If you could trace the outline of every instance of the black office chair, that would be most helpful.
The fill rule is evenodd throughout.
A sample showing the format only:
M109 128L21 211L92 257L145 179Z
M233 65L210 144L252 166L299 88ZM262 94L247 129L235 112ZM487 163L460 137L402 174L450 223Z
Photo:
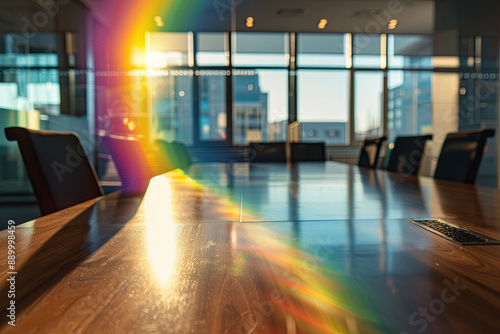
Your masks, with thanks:
M291 156L290 158L291 162L308 162L325 161L325 146L324 142L319 142L317 143L291 143Z
M374 137L365 139L360 153L358 164L359 167L364 167L376 169L377 167L380 153L383 142L388 138L384 136L382 137Z
M175 167L183 170L187 170L192 164L192 160L190 155L186 147L183 143L175 141L173 141L169 144L171 144L172 150L175 157L176 164L178 165Z
M171 143L165 140L157 139L154 144L155 144L158 150L159 159L161 164L162 168L165 172L178 168L179 164L178 160L174 152L174 149Z
M397 137L395 141L393 149L390 151L390 155L386 169L391 172L408 175L417 175L420 165L425 146L426 141L432 139L432 135L425 135L421 136L413 136Z
M484 130L466 131L447 134L440 153L435 171L434 178L460 182L474 185L486 145L487 138L495 136L495 130L489 129L482 129Z
M249 144L249 162L286 162L286 146L285 142L263 143L257 143L253 142Z
M134 193L146 190L150 180L155 174L146 154L146 152L139 139L132 137L114 135L103 136L103 143L107 146L119 175L122 185L121 190L126 193Z
M17 127L9 127L4 129L8 141L17 141L41 214L46 215L103 195L103 192L94 169L77 134L70 132L59 132L34 130Z

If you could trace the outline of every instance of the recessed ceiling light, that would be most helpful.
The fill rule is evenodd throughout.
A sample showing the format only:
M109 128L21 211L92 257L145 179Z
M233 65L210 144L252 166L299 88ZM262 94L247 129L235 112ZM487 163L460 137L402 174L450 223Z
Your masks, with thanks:
M324 29L326 26L328 22L326 19L321 19L318 23L318 28L320 29Z
M162 27L164 24L164 23L161 16L155 16L154 19L155 23L158 27Z
M398 20L397 19L393 19L389 21L387 28L391 30L395 29L398 23Z
M250 28L251 26L252 28L254 24L254 20L253 17L247 17L246 22L246 26Z

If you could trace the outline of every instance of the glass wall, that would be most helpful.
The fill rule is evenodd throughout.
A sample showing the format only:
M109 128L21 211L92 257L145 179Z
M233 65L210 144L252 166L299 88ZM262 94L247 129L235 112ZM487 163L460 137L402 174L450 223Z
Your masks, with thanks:
M13 10L8 6L4 8L4 17L12 16L10 22L4 21L0 38L0 122L2 134L0 136L0 203L5 200L24 205L12 211L13 219L17 217L22 222L39 216L32 190L17 143L7 141L3 132L4 127L17 126L38 130L69 131L76 132L80 137L91 161L95 161L95 149L96 145L94 128L95 116L95 68L92 63L93 57L92 43L93 33L88 27L92 21L85 6L77 2L73 2L60 8L57 16L45 14L37 4L26 6L20 5ZM41 18L39 14L45 15L43 22L29 19L34 17ZM9 204L1 203L8 208ZM60 19L70 17L71 20Z
M74 67L75 61L79 61L80 55L74 54L67 54L65 59L61 59L62 38L61 34L40 32L32 35L28 38L21 34L0 34L0 122L2 128L10 126L18 126L41 130L72 131L79 134L88 153L93 159L94 147L93 130L87 116L89 107L87 105L88 90L86 84L88 77L93 76L93 72L87 69L78 69ZM0 194L32 194L30 183L16 142L8 142L3 134L0 137Z
M458 97L460 109L458 115L458 127L460 131L474 130L486 128L493 129L497 129L497 115L498 111L497 102L498 98L497 93L499 88L498 83L498 76L496 72L486 72L480 73L463 73L459 74L459 93ZM496 133L495 137L488 140L488 144L487 149L484 153L476 184L490 187L495 186L496 182L497 168L497 148Z

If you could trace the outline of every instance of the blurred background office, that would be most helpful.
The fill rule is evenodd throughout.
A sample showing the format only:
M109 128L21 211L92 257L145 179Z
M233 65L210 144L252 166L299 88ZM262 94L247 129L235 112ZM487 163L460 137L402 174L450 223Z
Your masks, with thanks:
M428 141L419 174L432 176L446 133L487 128L498 129L498 97L499 1L340 1L286 1L242 0L193 1L15 0L3 0L0 5L0 125L78 133L95 167L105 193L120 188L120 179L102 139L104 135L135 136L147 144L159 139L178 141L186 145L195 161L244 161L248 156L249 142L282 142L287 140L287 124L299 121L301 142L325 142L326 159L356 163L362 141L367 137L387 136L389 145L399 136L433 134L433 141ZM2 216L25 222L40 215L17 145L0 135L0 211ZM497 137L489 141L476 184L488 187L498 186Z

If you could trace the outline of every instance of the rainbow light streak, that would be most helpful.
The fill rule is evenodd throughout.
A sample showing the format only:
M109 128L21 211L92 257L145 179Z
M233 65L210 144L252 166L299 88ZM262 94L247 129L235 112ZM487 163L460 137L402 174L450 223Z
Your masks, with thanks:
M331 264L318 260L311 265L304 260L314 258L312 251L263 227L247 223L241 224L233 223L237 230L232 246L237 254L234 259L232 271L235 276L244 275L250 263L257 267L262 279L284 292L285 302L276 305L281 311L294 316L299 333L378 333L376 315L363 300L364 293L349 276L340 274ZM95 26L96 34L102 36L105 42L105 51L96 55L96 64L102 64L101 69L109 65L108 71L115 71L118 75L96 76L96 85L99 89L98 97L107 101L106 108L96 107L97 128L108 134L131 135L150 143L150 121L147 116L147 74L132 63L142 63L142 69L145 70L145 32L158 30L158 22L153 19L160 15L163 31L178 31L180 27L189 27L189 22L180 22L180 2L169 0L112 0L98 2L94 9L105 22ZM196 198L196 192L211 193L210 189L200 185L178 170L170 173L171 177L157 182L157 186L150 187L145 203L148 253L150 262L157 279L165 284L171 281L175 268L177 249L175 241L176 212L174 203L164 200L179 190L186 197ZM213 195L208 197L207 202L199 204L200 216L237 221L240 213L239 196ZM190 7L192 21L199 19L198 9ZM132 155L132 161L143 161L141 157ZM175 153L163 161L178 159ZM130 156L130 152L122 151L117 154ZM243 220L252 220L247 212ZM269 295L263 295L266 301Z
M348 275L344 275L341 268L336 272L331 264L314 257L314 250L285 239L259 224L239 224L239 234L244 236L243 244L250 244L242 253L245 258L251 261L254 266L256 262L262 276L276 283L286 296L293 296L289 303L283 303L278 305L283 311L293 315L297 323L297 327L307 333L379 333L376 314L363 299L365 293ZM262 296L263 300L270 296Z
M275 233L261 225L249 223L232 223L236 229L232 233L232 247L236 250L231 271L235 277L245 276L250 266L257 267L262 279L284 292L288 302L275 305L283 312L293 315L300 333L379 333L376 316L363 299L365 293L348 275L344 275L342 268L336 269L334 264L314 258L314 250ZM199 193L208 194L214 190L200 184L178 169L169 173L169 177L157 176L150 186L146 203L146 213L148 228L148 247L151 261L160 282L169 282L175 263L175 242L167 242L171 245L168 251L164 249L166 242L163 238L156 243L154 235L174 235L173 231L159 231L158 229L174 229L177 214L171 203L165 208L165 198L172 198L172 194L180 193L183 198L199 198ZM239 203L231 202L227 196L212 194L208 200L208 205L213 211L203 212L202 217L210 219L231 219L238 215ZM262 300L270 300L271 291L261 296ZM154 214L153 206L160 207L161 213ZM159 197L162 202L148 205L148 201L158 201ZM165 209L171 213L165 218ZM155 258L158 253L162 254L160 258Z
M182 2L171 0L109 0L92 3L92 10L95 14L92 31L96 39L94 62L96 71L95 83L96 89L96 99L101 102L96 104L96 129L105 135L112 135L131 136L141 139L147 146L151 144L150 131L151 126L147 112L148 87L145 63L145 40L146 32L159 30L158 17L161 17L161 27L163 31L176 30L180 25L185 26L190 22L180 21L187 15L179 15L181 10L190 6L182 6ZM194 14L193 20L197 19L197 8L190 8Z

